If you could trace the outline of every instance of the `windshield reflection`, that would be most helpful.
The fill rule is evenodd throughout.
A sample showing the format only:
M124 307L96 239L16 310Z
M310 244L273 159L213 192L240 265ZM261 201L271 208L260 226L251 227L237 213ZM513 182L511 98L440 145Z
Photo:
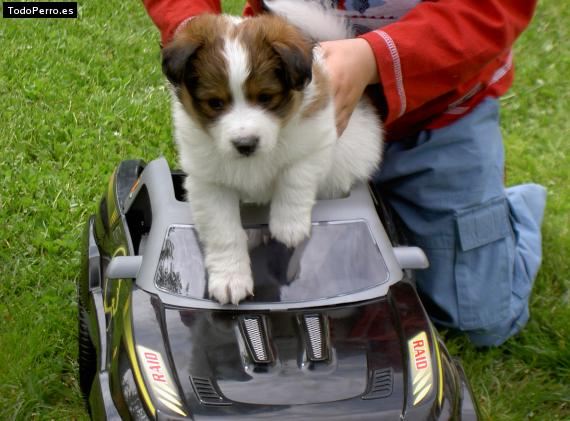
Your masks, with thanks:
M246 229L253 273L255 296L249 299L256 302L298 302L322 299L351 293L378 285L388 280L387 268L365 222L360 220L350 222L313 224L310 238L294 249L289 249L272 238L266 225ZM203 261L203 256L195 230L189 225L174 225L170 227L162 249L155 278L157 288L176 295L201 299L207 299L207 277Z

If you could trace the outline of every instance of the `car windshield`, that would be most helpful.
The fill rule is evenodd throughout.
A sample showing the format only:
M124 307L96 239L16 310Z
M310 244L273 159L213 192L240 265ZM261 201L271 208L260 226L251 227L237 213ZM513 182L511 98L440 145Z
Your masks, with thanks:
M259 226L246 229L254 282L255 296L248 300L265 303L314 301L349 294L376 286L388 281L388 271L385 263L365 221L344 221L339 223L319 223L313 224L310 238L294 249L289 249L272 238L267 226ZM194 227L186 225L174 225L169 227L165 241L163 245L155 278L156 288L177 295L199 299L208 299L207 288L207 277L203 261L203 256Z

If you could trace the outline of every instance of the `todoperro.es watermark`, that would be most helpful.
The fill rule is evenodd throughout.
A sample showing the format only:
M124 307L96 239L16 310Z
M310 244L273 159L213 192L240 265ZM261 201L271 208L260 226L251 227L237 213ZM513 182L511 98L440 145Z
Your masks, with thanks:
M77 18L77 2L3 2L3 18Z

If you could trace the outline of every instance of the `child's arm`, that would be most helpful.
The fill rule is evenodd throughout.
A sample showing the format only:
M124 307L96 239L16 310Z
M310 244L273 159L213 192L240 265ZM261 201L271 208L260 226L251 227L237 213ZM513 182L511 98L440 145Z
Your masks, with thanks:
M335 108L337 131L340 136L346 127L353 111L367 86L379 82L378 73L374 53L368 42L359 38L345 40L324 42L320 44L324 51L335 101Z
M388 113L385 119L387 124L435 99L449 94L449 104L458 99L452 97L456 91L467 92L480 82L484 85L494 83L496 71L502 67L514 41L530 22L537 0L440 0L421 2L400 20L362 36L371 46L375 56L379 78L386 98ZM510 78L503 78L505 83Z
M165 45L172 37L178 27L188 19L199 14L207 12L214 13L221 13L221 7L220 0L143 0L144 5L149 15L160 31L162 44Z

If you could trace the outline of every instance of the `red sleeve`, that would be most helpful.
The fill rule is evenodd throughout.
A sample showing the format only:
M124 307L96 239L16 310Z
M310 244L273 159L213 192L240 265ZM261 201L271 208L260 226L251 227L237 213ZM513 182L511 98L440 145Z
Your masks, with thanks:
M474 78L490 63L507 53L518 36L530 22L537 0L442 0L422 2L397 22L363 35L374 50L380 79L388 106L387 124L405 114L413 111L433 100L449 93L462 84Z
M252 16L257 15L263 13L263 9L262 0L248 0L245 5L243 12L244 17L245 16Z
M144 5L149 15L160 31L163 45L169 41L180 24L187 19L193 16L208 12L213 13L221 13L221 7L220 0L143 0Z

